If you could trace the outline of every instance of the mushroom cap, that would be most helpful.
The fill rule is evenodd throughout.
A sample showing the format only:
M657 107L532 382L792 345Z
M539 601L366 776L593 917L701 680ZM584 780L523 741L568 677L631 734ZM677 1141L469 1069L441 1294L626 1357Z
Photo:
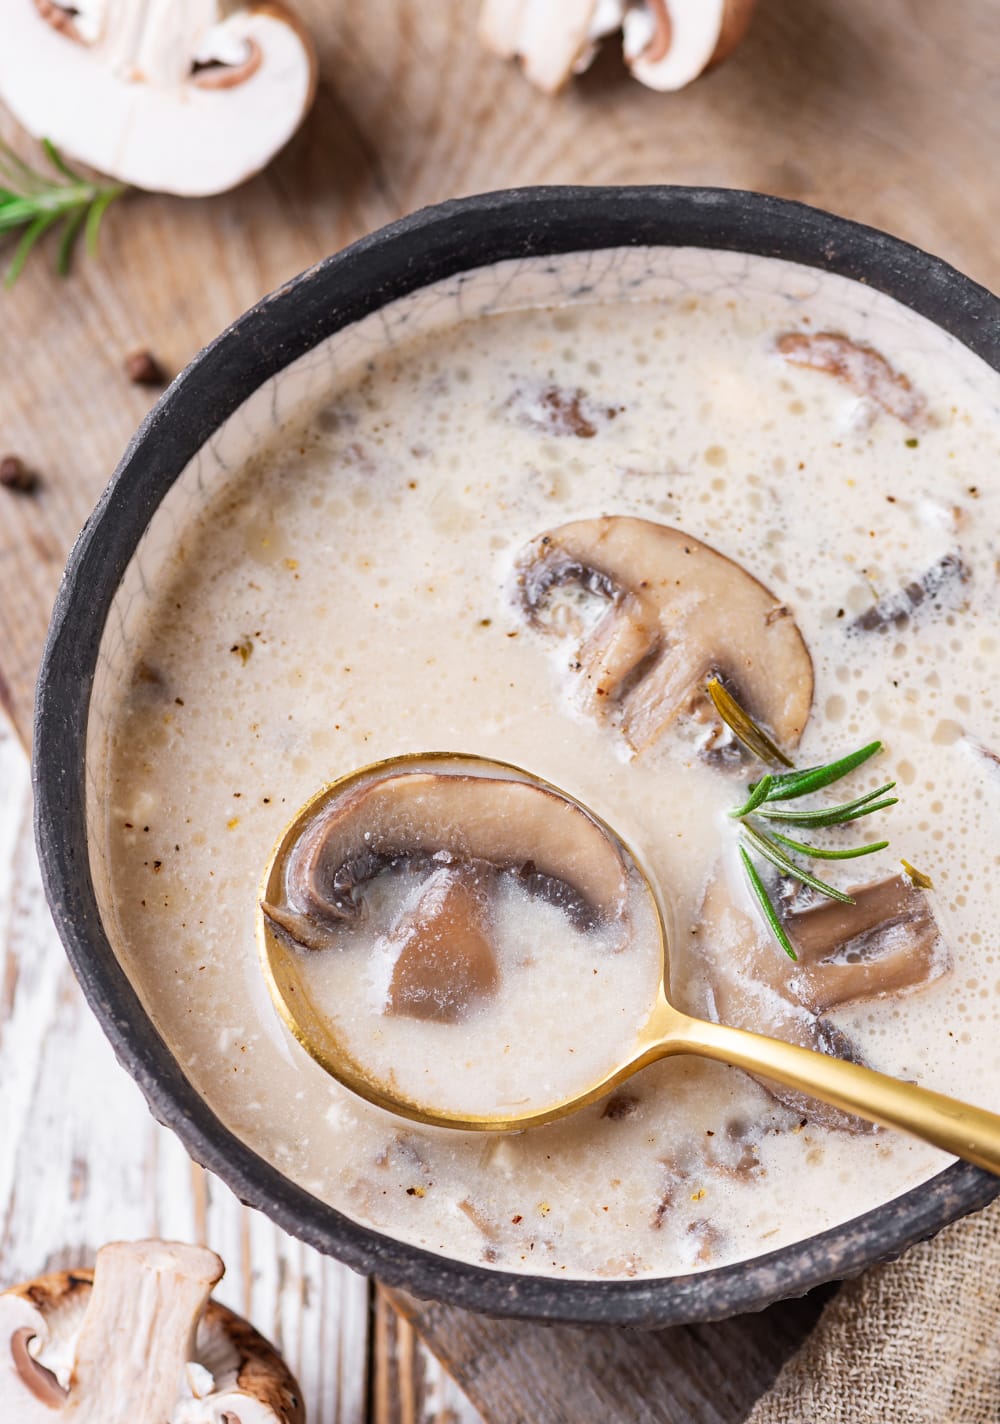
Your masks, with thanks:
M0 58L0 96L28 131L50 139L64 153L136 187L188 196L206 195L229 189L261 169L290 138L310 107L315 90L316 62L311 39L293 13L275 0L254 0L226 15L220 0L145 0L145 4L109 0L103 8L81 6L80 18L41 0L7 0Z
M197 1359L213 1372L216 1388L202 1401L206 1406L204 1424L305 1424L306 1414L300 1388L288 1366L272 1345L243 1318L218 1302L210 1299L197 1332ZM202 1424L200 1419L192 1419L189 1424Z
M53 1412L65 1405L72 1364L71 1343L81 1323L91 1288L92 1272L83 1271L52 1273L21 1284L0 1294L0 1419L26 1424L52 1424ZM36 1356L42 1351L50 1352L66 1362L57 1372L43 1365Z
M499 870L513 870L571 887L599 919L611 920L622 910L628 891L628 871L619 849L604 828L575 802L544 786L510 776L414 770L374 776L359 787L327 801L287 849L281 876L285 900L294 915L332 922L355 918L361 911L355 893L357 886L383 866L401 858L420 856L439 863L484 863ZM266 906L263 912L296 938L295 926Z
M754 0L644 0L643 5L626 9L623 21L625 58L634 76L646 86L659 91L672 91L684 87L708 69L722 63L733 51L745 34L753 12Z
M594 712L616 715L627 741L637 753L653 742L693 702L704 702L704 684L713 673L735 688L738 699L756 721L768 727L778 744L791 748L798 743L810 711L813 689L812 658L786 607L743 567L682 531L628 516L606 516L553 528L533 540L517 560L517 599L530 622L545 627L543 611L554 588L574 583L609 601L608 609L578 648L587 708Z

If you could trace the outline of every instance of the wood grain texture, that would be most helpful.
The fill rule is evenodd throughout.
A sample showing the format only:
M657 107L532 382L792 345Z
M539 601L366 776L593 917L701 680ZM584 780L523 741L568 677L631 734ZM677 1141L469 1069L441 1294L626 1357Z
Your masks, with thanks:
M304 129L267 172L230 195L189 203L136 193L109 212L99 261L80 263L70 283L56 281L38 255L14 291L1 296L0 454L18 452L44 476L36 499L0 493L0 700L27 741L34 679L48 613L66 553L151 398L125 381L121 360L134 347L150 347L173 373L247 306L316 259L404 212L454 195L527 183L691 183L749 187L811 202L887 229L933 250L988 285L1000 285L995 155L1000 149L1000 8L965 0L761 0L749 37L731 62L680 95L655 95L632 82L610 44L589 73L555 100L536 94L514 68L479 52L473 0L298 0L318 40L321 74L317 103ZM212 1241L230 1260L224 1296L292 1345L293 1362L314 1382L315 1419L410 1423L459 1410L380 1295L369 1337L366 1290L235 1205L223 1188L192 1170L175 1142L150 1124L138 1096L116 1068L51 942L44 958L17 946L22 916L40 938L42 911L20 903L0 986L0 1084L3 1130L0 1146L0 1267L7 1278L45 1266L57 1239L67 1259L89 1251L105 1234L162 1229ZM727 1325L641 1336L503 1325L395 1298L409 1321L447 1362L491 1421L739 1419L815 1314L812 1301ZM80 1099L75 1067L94 1060L96 1103ZM357 1352L372 1358L370 1394L357 1392ZM28 850L22 845L19 882L30 883Z
M398 1291L387 1292L400 1314L412 1320L487 1419L509 1424L531 1421L560 1424L613 1420L623 1424L737 1424L773 1380L779 1368L810 1330L830 1292L827 1288L798 1301L780 1303L759 1314L712 1325L645 1332L593 1328L539 1327L522 1322L488 1322L445 1305L420 1303Z

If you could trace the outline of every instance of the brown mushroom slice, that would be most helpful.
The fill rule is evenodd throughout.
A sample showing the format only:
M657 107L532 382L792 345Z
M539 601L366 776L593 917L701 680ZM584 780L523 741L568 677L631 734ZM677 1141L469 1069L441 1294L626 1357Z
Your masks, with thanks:
M554 589L574 584L607 601L607 609L576 651L585 687L585 707L599 715L613 715L630 746L638 753L653 743L682 712L706 702L704 683L714 674L731 687L741 704L781 745L791 748L798 743L810 710L813 688L812 661L798 628L778 599L740 565L680 530L633 517L607 516L552 528L532 541L517 559L517 598L526 617L537 627L546 628L545 611Z
M498 989L499 972L491 934L490 900L492 867L465 866L455 868L443 867L432 874L421 889L416 905L402 916L384 940L395 958L386 1001L386 1013L453 1023Z
M181 1420L191 1424L305 1424L299 1389L278 1353L242 1319L207 1297L224 1270L217 1255L201 1247L161 1241L112 1243L99 1250L95 1270L68 1272L36 1279L0 1295L0 1339L9 1340L9 1349L0 1351L0 1419L16 1424L50 1424L55 1417L71 1418L75 1424L130 1424L137 1420Z
M554 899L581 926L613 922L626 902L628 871L619 849L600 825L579 806L550 789L512 777L413 771L380 776L326 805L290 851L283 874L287 906L263 905L264 914L295 937L287 911L312 921L316 942L335 943L323 934L362 915L361 886L381 870L409 859L425 859L429 866L481 864L518 874L528 886Z
M813 1011L820 1014L846 1003L901 994L925 987L948 971L951 962L925 893L903 876L895 876L852 890L854 906L828 900L787 916L785 925L799 956L797 991Z
M907 375L895 370L881 353L838 332L787 332L777 337L776 350L790 364L823 372L837 379L856 395L870 400L905 424L916 427L927 423L927 412L925 398L914 389Z
M958 553L952 552L943 556L918 578L911 581L898 591L884 597L863 613L850 625L852 631L865 632L875 631L884 632L904 626L917 612L944 607L953 608L964 602L963 586L970 580L970 571Z
M787 959L754 914L734 903L723 875L716 875L708 887L695 931L694 952L703 981L701 1005L716 1020L855 1061L862 1061L855 1044L824 1015L844 1004L922 989L946 972L951 964L924 893L898 876L851 890L856 905L825 904L784 915L784 923L800 957L796 964ZM760 1077L761 1084L780 1102L826 1126L864 1132L871 1129L855 1118ZM684 997L700 992L690 983Z
M197 1331L195 1360L212 1375L212 1389L200 1402L205 1408L204 1416L193 1418L192 1424L264 1424L306 1424L305 1407L298 1384L284 1360L270 1343L243 1318L214 1300L209 1300Z

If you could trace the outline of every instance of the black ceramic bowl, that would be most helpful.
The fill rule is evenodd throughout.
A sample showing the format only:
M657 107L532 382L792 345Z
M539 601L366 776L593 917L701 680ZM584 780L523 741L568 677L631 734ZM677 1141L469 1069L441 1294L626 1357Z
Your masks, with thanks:
M141 1086L156 1117L176 1131L193 1157L219 1175L244 1200L314 1247L417 1293L484 1312L549 1320L652 1325L716 1319L760 1307L893 1256L997 1195L1000 1180L958 1163L902 1197L842 1226L749 1261L672 1279L577 1281L508 1274L434 1255L358 1225L289 1181L231 1134L189 1083L143 1009L107 938L89 864L85 802L87 726L99 646L114 594L149 522L180 473L254 390L332 334L425 285L501 260L632 246L716 248L777 257L863 282L910 306L1000 370L1000 302L935 258L884 234L797 204L741 191L665 188L541 188L497 193L443 204L385 228L308 271L253 308L198 357L166 393L138 431L73 552L56 605L38 687L34 768L37 840L49 903L75 972L119 1059Z

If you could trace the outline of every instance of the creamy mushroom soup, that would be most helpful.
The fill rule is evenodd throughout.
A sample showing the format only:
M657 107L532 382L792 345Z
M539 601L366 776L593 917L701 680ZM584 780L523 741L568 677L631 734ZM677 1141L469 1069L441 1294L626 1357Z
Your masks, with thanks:
M945 1165L942 1154L890 1132L874 1132L723 1066L683 1058L660 1063L574 1118L511 1137L419 1129L340 1088L294 1041L275 1011L258 964L254 922L267 859L293 815L328 782L387 756L454 750L508 761L555 784L616 828L651 875L668 914L671 995L686 1009L784 1036L994 1107L1000 1074L1000 974L995 943L1000 810L997 544L998 378L959 345L877 292L791 264L718 252L636 249L504 265L440 283L341 333L254 397L203 451L158 512L111 611L92 702L89 751L92 860L103 913L126 971L187 1075L231 1129L291 1178L358 1221L434 1251L516 1272L608 1277L685 1272L754 1256L850 1218L912 1187ZM799 766L813 766L879 737L885 749L823 798L851 799L895 780L899 803L862 823L804 836L831 847L888 838L888 850L821 868L856 904L836 904L761 870L799 958L793 964L765 927L738 857L733 809L762 770L721 727L703 688L715 674ZM391 980L412 931L430 935L453 891L467 920L476 899L435 856L432 828L425 862L380 861L365 874ZM504 861L510 923L492 965L469 948L460 969L491 1014L516 987L511 958L545 915L572 956L575 930L564 906L527 893ZM591 1024L594 1001L544 977L517 1001L519 1090L554 1071L574 1015ZM443 1078L468 1023L423 1016L402 974L398 1022L419 1054L432 1040ZM598 964L610 1022L636 984ZM344 951L320 945L315 969L343 989ZM384 997L365 1000L365 1026L391 1018ZM934 882L920 889L902 859Z

